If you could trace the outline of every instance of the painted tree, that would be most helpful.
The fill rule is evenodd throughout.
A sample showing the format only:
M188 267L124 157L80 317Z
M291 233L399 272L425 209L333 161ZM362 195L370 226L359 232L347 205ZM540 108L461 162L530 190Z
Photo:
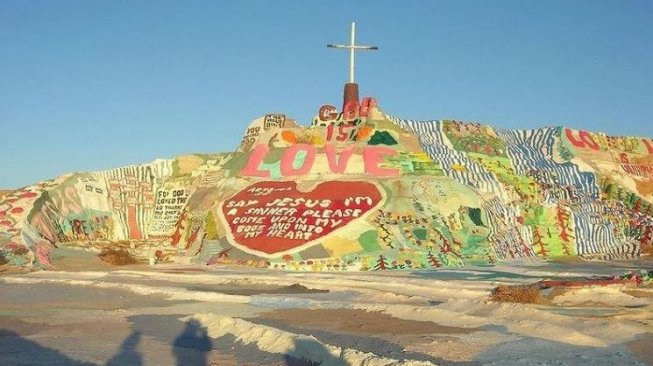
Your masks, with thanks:
M184 210L183 210L175 226L175 231L171 237L171 244L172 246L176 246L180 241L182 237L182 232L184 231L185 227L185 222L187 215L186 211Z
M533 251L532 249L526 242L520 234L519 238L519 242L521 246L521 250L523 255L526 257L531 256L533 255Z
M622 187L620 186L618 186L616 190L615 198L620 201L625 201L626 195Z
M537 250L536 254L543 257L547 257L548 253L546 249L543 241L543 237L538 227L536 226L535 225L533 232L533 247L538 249Z
M432 252L429 252L427 256L429 265L430 265L433 267L438 267L438 268L442 266L441 262L438 259Z
M457 257L462 258L462 249L463 245L461 241L457 240L456 238L452 236L453 243L452 248L452 253L457 256Z
M453 249L449 242L449 241L439 230L435 229L433 230L436 241L438 244L439 242L439 248L442 253L452 253ZM456 252L455 255L459 256Z
M641 203L641 199L637 198L635 198L635 202L632 210L635 212L639 212L640 210Z
M388 268L388 264L386 260L386 257L382 255L379 255L379 257L374 268L376 270L387 270Z
M199 226L195 228L188 237L186 241L186 244L184 249L187 249L196 241L201 228Z
M652 245L653 243L653 226L649 225L643 229L643 232L640 238L640 245L644 246L647 245Z
M559 236L562 242L562 250L565 255L571 255L572 253L570 246L571 240L569 239L574 239L574 236L570 234L571 229L569 224L570 222L570 214L559 204L556 209L556 225L560 231Z

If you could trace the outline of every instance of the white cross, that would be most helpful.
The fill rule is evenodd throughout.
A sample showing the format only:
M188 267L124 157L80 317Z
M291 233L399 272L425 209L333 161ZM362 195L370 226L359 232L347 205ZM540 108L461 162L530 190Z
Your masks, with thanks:
M355 59L355 50L378 50L378 46L361 46L355 44L355 22L351 22L351 41L349 45L331 44L326 45L329 48L340 48L349 49L350 53L349 78L349 83L355 83L354 79Z

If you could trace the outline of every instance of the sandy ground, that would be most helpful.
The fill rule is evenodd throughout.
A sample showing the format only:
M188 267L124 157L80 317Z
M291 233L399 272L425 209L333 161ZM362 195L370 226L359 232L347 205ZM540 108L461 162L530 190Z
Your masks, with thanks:
M653 289L616 286L577 289L559 294L547 306L488 302L489 292L499 284L526 284L542 279L565 279L620 273L631 268L652 268L653 262L540 264L534 263L508 266L474 267L424 272L297 273L222 267L129 266L116 268L106 265L90 254L59 253L56 271L33 272L7 271L0 273L0 365L649 365L653 365Z

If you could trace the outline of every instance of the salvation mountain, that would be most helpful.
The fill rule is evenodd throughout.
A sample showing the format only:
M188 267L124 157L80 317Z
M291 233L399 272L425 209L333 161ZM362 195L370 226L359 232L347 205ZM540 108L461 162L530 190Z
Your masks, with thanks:
M47 269L53 248L69 247L100 252L111 249L125 252L138 261L242 265L275 269L317 271L414 269L520 260L542 261L570 257L588 260L630 259L653 254L653 140L645 137L618 137L561 127L521 130L498 129L485 125L455 121L413 121L385 115L371 97L337 110L332 106L323 106L308 128L281 114L269 114L250 123L236 152L216 154L195 154L102 171L68 174L7 193L0 198L0 263Z

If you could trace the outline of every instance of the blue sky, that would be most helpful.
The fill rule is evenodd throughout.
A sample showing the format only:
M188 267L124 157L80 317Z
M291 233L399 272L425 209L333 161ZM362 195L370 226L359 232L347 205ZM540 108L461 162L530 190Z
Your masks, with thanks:
M321 104L339 104L348 61L346 52L327 49L325 43L347 42L350 21L357 21L357 41L378 45L381 50L357 56L357 79L363 95L375 96L386 113L410 119L453 119L482 122L503 128L532 128L558 124L616 135L653 136L653 2L644 0L530 1L253 1L132 1L2 0L0 6L0 188L15 188L68 172L104 169L187 153L233 151L250 121L268 112L282 112L307 125Z

